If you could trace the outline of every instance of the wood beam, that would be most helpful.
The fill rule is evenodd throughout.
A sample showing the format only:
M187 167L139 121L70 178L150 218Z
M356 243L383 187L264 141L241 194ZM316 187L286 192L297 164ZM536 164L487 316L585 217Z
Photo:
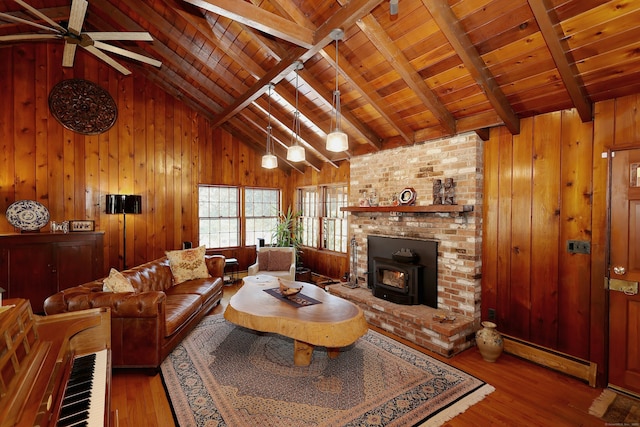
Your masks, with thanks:
M520 122L503 92L488 69L484 61L471 41L446 0L421 0L460 58L471 75L482 90L495 110L496 110L511 133L517 135L520 131Z
M311 48L314 44L314 36L313 31L298 24L267 11L244 1L230 0L183 0L193 5L244 24L248 26L299 46L306 48Z
M409 144L414 142L411 135L412 133L411 129L404 125L396 110L392 109L378 93L376 89L367 81L355 67L350 64L344 56L340 54L339 61L340 67L340 73L350 86L354 87L360 94L373 108L379 115L391 125L405 142ZM336 66L335 62L336 52L334 46L328 46L320 52L324 59L334 67ZM377 150L381 150L381 143L372 145Z
M582 85L577 81L576 76L580 73L571 65L561 41L565 38L561 26L556 18L552 18L549 12L553 7L548 0L527 0L533 12L543 37L550 51L556 66L574 106L583 122L587 122L593 120L593 110L592 105L587 96Z
M420 76L400 49L393 42L383 28L373 16L370 15L363 18L358 24L360 28L405 82L421 101L426 106L430 109L441 126L444 128L445 132L452 135L456 133L456 124L454 118Z
M362 139L363 139L377 151L381 150L381 138L374 131L364 124L347 108L344 105L341 110L342 119L351 129L342 129L345 131L351 130L357 132ZM309 20L291 0L273 0L274 7L281 13L290 17L298 23L309 28L314 28L314 24ZM302 69L300 75L307 83L326 104L331 109L333 109L333 91L327 91L326 87L307 71ZM347 73L339 70L342 75L363 98L368 99L368 95L366 90L358 86L354 81L350 80ZM327 47L331 48L332 44L328 44L328 46L318 52L324 58L336 69L335 61L328 56L326 52ZM377 110L380 106L372 103L372 107ZM341 57L343 63L347 63L346 58ZM276 50L282 51L282 48L275 47ZM370 86L369 90L374 90ZM349 151L346 155L350 156ZM393 127L396 124L391 123Z

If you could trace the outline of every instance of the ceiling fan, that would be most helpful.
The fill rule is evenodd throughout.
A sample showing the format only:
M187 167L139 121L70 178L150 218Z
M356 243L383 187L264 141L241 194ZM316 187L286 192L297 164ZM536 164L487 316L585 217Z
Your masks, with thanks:
M62 62L63 67L73 67L77 46L81 47L94 55L125 75L131 74L130 70L123 66L105 53L106 51L158 67L162 66L160 61L133 52L104 42L105 41L154 41L149 32L83 32L82 30L88 5L87 0L72 0L69 20L66 28L22 0L13 0L20 5L31 15L49 24L50 26L27 20L5 13L0 12L0 19L29 25L50 33L38 33L7 35L0 36L0 42L29 41L35 41L51 39L61 39L65 41Z

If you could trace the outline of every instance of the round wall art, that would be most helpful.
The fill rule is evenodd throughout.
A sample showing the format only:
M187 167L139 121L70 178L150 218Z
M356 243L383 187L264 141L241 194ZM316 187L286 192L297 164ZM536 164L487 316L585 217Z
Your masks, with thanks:
M114 100L108 92L94 83L83 79L68 79L57 83L50 92L48 102L51 113L65 128L81 134L92 135L103 133L113 126L117 117L117 107Z

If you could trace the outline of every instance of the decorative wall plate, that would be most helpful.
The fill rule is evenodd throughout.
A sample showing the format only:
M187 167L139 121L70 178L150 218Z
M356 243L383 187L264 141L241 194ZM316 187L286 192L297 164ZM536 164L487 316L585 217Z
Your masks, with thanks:
M108 92L94 83L83 79L69 79L60 82L54 86L50 93L48 102L51 113L65 128L81 134L90 135L103 133L112 127L117 117L117 107L114 100Z
M39 202L31 200L21 200L13 203L7 208L6 215L8 222L13 226L24 231L37 231L49 222L50 216L48 209Z
M404 188L400 193L398 197L399 204L402 205L413 205L415 202L416 198L416 194L414 189L412 188Z

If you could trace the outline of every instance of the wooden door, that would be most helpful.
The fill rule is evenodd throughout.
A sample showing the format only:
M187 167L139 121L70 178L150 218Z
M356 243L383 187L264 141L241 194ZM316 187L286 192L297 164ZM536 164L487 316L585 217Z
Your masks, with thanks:
M640 149L614 152L611 162L611 237L609 279L609 385L640 395L640 296L637 289L640 278Z

